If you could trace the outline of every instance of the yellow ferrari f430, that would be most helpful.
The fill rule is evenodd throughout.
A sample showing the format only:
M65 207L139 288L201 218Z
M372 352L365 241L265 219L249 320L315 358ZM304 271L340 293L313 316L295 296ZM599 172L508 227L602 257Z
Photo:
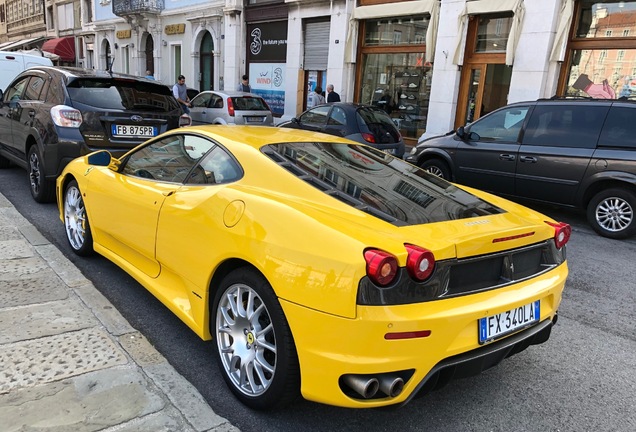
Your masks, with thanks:
M290 129L247 126L204 126L176 129L151 139L117 159L104 150L71 161L57 181L58 206L70 246L79 256L97 252L115 263L158 298L203 340L212 340L223 377L238 400L260 410L287 403L299 396L321 403L358 408L400 405L455 378L473 375L534 344L546 342L555 323L567 275L566 249L571 227L522 206L482 192L449 183L380 150L329 135Z

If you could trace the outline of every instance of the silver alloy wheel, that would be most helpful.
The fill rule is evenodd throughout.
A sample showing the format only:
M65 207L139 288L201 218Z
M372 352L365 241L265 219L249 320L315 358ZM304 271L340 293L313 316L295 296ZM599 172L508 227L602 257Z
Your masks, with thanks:
M68 239L73 249L78 250L82 248L86 239L86 213L85 208L81 194L78 188L71 184L66 191L64 201L64 208L65 228Z
M634 209L630 206L629 202L622 198L613 196L615 197L608 197L603 200L597 205L595 213L598 224L604 229L611 232L618 232L623 230L633 223L634 213Z
M250 286L243 284L233 284L223 293L216 311L216 335L217 345L224 370L234 385L239 391L248 396L258 396L267 391L273 380L276 368L277 352L276 336L269 312L259 295Z
M41 186L41 175L39 158L36 151L31 153L29 160L29 175L31 187L33 191L36 195L38 194Z
M444 178L444 174L442 170L437 166L433 165L426 167L426 171L438 177L443 178Z

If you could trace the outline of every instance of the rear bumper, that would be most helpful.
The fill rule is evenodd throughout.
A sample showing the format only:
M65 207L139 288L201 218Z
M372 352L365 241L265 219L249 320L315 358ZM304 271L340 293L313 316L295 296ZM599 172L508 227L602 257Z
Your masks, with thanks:
M443 300L396 306L358 306L357 318L349 319L327 314L280 300L295 340L301 371L301 392L306 399L336 406L363 408L405 404L419 393L437 388L452 379L473 375L499 363L503 358L521 351L530 345L544 342L548 337L560 303L568 271L566 263L535 278L499 289ZM478 320L537 301L541 304L539 322L531 327L516 332L486 345L480 345L478 341ZM380 379L388 375L401 377L405 383L402 392L396 396L377 395L367 399L343 387L343 377L350 375ZM430 331L430 336L386 340L386 333L419 332Z

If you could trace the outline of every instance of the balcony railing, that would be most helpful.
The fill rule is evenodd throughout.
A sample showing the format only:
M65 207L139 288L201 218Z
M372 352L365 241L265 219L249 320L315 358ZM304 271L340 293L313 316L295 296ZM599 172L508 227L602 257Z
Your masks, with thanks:
M159 14L164 8L164 0L113 0L112 5L112 9L114 14L120 17L123 17L132 15L145 13L152 14Z

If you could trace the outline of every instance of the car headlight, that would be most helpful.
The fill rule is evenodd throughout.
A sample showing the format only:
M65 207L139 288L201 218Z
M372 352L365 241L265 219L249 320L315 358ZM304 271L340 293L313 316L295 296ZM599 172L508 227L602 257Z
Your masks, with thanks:
M418 152L418 148L417 147L413 147L410 151L410 155L414 155Z

